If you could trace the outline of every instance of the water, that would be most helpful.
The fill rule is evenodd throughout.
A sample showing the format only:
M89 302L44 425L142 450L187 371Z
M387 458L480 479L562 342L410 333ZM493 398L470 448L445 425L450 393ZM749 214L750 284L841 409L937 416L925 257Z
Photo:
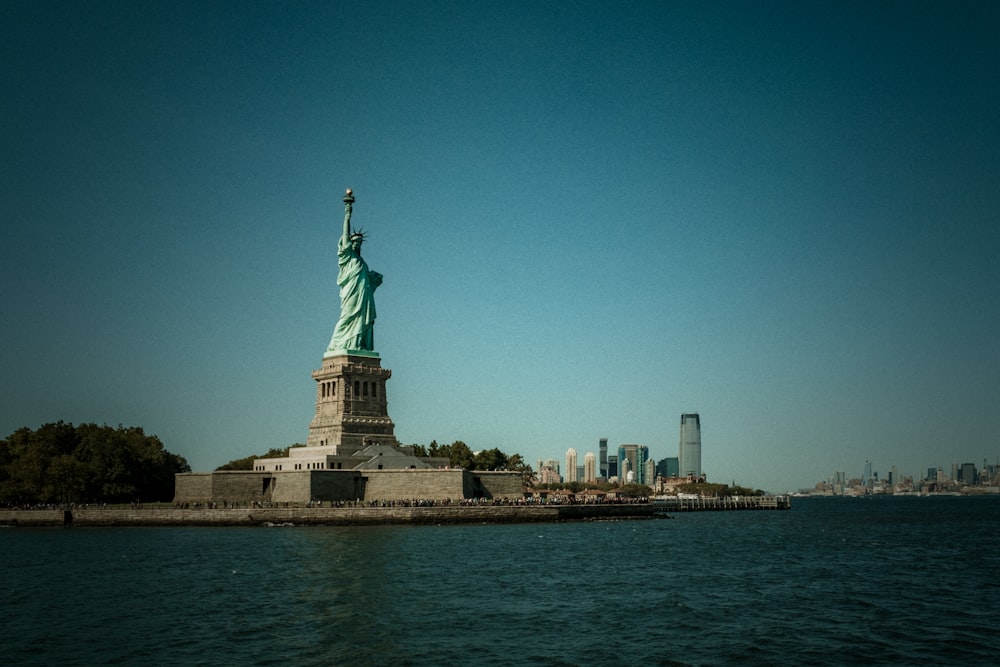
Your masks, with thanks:
M1000 498L942 498L809 499L796 502L791 511L676 514L673 520L552 524L337 528L252 528L2 529L4 567L0 572L0 648L6 662L21 665L546 665L843 665L999 664L996 635L1000 622Z

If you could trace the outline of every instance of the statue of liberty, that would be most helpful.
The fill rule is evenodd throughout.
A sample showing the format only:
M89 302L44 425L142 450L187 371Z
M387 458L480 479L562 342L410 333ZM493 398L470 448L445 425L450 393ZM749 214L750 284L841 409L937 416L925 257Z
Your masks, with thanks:
M352 231L350 221L354 199L352 189L348 189L344 198L345 212L343 231L338 244L338 277L341 305L340 316L325 356L358 352L374 353L374 335L373 330L376 313L373 293L382 281L382 275L369 269L361 254L362 245L365 239L364 231Z

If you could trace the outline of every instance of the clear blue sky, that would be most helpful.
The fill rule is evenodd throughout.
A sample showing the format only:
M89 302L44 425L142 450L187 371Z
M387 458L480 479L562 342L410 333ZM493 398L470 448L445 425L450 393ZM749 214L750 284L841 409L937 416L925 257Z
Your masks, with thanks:
M655 459L677 455L680 414L702 414L703 467L710 480L778 490L810 486L838 469L859 477L866 458L883 474L894 464L903 475L1000 456L1000 6L991 2L128 2L0 2L0 245L3 251L0 435L54 421L140 425L199 470L305 439L314 410L313 369L318 368L338 315L336 248L346 186L356 191L355 222L369 232L365 258L386 280L377 293L376 347L393 375L387 390L397 436L404 443L452 442L522 454L529 462L597 450L598 441L647 444Z

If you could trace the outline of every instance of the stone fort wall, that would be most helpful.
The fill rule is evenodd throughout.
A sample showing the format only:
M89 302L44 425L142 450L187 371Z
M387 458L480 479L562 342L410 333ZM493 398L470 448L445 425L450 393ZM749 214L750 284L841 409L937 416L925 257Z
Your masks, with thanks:
M504 472L478 471L473 474L479 481L484 492L483 497L514 499L524 497L524 483L521 473Z
M176 475L174 504L280 503L305 504L315 500L326 501L459 500L467 498L498 498L515 499L523 497L523 483L520 473L504 472L473 472L461 469L391 469L387 470L310 470L275 472L251 471L219 471L211 473L184 473Z

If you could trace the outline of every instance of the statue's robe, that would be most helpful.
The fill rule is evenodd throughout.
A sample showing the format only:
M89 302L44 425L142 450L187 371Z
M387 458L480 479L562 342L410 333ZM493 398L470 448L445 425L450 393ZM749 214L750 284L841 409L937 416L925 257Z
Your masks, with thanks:
M333 352L356 350L374 351L374 339L373 328L376 317L376 311L373 293L380 281L380 275L370 271L366 263L359 253L354 251L347 236L342 236L338 245L338 284L340 289L341 311L328 351Z

